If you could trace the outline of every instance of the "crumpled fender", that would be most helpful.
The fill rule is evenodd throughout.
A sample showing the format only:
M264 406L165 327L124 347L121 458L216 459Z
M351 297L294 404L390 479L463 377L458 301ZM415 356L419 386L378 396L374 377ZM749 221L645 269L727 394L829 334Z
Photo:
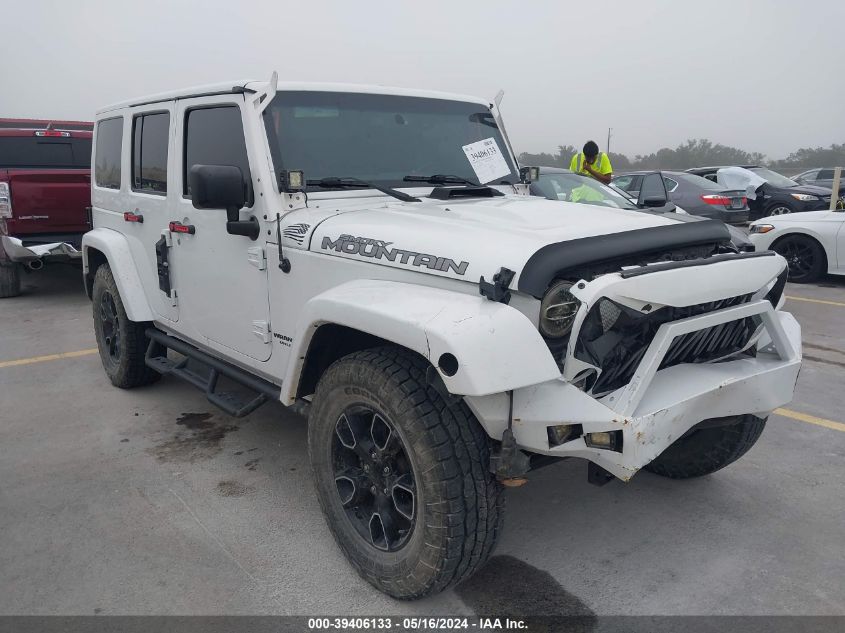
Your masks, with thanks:
M303 306L284 383L287 400L295 398L299 378L312 337L320 325L331 323L345 326L377 336L417 352L437 367L441 355L451 353L458 360L458 371L451 376L438 369L448 392L458 395L488 395L547 381L559 377L560 372L538 330L525 315L510 306L477 296L441 289L384 280L356 280L348 282L315 296Z
M103 253L107 260L112 272L128 317L132 321L140 322L153 320L153 314L151 310L133 259L131 255L130 246L125 236L118 232L107 228L96 228L84 234L82 242L84 275L88 275L90 271L90 250L95 249Z

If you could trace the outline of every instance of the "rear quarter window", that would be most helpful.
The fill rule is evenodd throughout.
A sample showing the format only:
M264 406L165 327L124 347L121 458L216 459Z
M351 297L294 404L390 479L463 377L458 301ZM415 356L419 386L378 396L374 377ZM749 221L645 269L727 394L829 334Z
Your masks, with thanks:
M94 168L95 182L97 186L119 190L121 182L121 163L123 128L123 117L118 117L101 121L97 123L95 164Z
M47 169L74 168L84 169L90 168L91 152L91 140L86 138L60 138L38 137L34 136L28 137L0 137L0 167L7 168L43 168Z

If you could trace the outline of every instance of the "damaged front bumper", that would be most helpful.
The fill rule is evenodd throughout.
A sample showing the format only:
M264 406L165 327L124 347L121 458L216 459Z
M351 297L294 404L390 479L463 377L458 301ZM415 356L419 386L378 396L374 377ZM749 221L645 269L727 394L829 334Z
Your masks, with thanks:
M69 243L60 242L28 246L24 246L20 239L3 235L0 239L0 257L3 261L22 264L33 270L41 269L46 262L71 261L81 259L82 253Z
M703 420L747 414L763 417L791 400L801 364L801 327L791 314L776 310L770 298L765 298L779 272L770 259L745 266L745 278L734 277L737 295L747 292L750 286L758 289L748 302L660 325L626 385L597 397L574 385L573 377L583 370L584 363L574 358L570 350L560 379L513 390L513 433L519 447L529 452L558 457L579 457L589 460L625 481L661 454L671 444ZM750 318L759 325L749 344L754 353L737 354L713 362L685 363L660 368L674 341L687 334ZM580 320L576 319L571 348L588 309L605 296L637 306L652 296L669 302L667 289L681 279L682 271L668 271L633 280L612 276L586 284L579 297L584 303ZM508 424L508 394L464 398L491 437L501 437ZM725 280L724 273L738 273L738 263L696 271L703 281ZM600 449L590 438L595 433L612 435L615 441ZM687 286L677 292L695 294Z

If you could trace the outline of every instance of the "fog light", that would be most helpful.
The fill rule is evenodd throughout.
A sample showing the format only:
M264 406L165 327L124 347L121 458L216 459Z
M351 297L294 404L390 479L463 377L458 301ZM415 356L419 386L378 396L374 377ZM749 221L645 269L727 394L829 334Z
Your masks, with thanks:
M595 432L584 435L585 444L589 447L615 451L622 452L622 431L612 431L608 432Z
M550 447L557 446L581 436L583 432L581 424L563 425L551 426L547 427L548 438Z

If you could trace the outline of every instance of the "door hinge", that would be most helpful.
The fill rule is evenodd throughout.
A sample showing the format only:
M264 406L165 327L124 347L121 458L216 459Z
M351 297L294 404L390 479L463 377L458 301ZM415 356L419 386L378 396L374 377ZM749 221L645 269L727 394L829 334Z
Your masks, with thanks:
M252 333L256 336L265 344L269 344L271 340L270 329L270 324L266 321L260 320L252 322Z
M263 247L252 247L247 250L249 263L255 266L260 270L266 270L266 254Z

